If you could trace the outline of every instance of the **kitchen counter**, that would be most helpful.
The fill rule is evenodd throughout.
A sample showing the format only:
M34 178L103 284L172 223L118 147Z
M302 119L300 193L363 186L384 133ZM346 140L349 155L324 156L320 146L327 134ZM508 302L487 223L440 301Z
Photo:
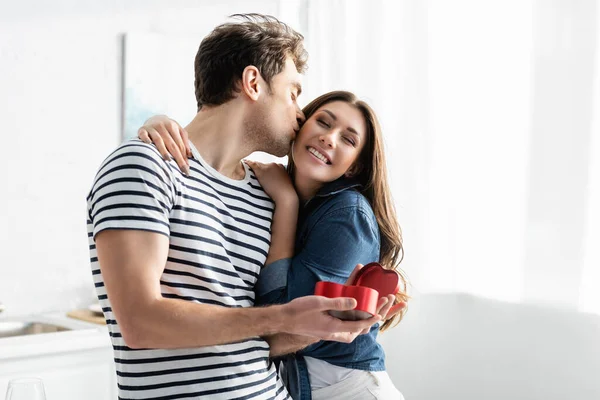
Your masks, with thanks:
M116 376L111 342L105 325L99 325L71 318L62 312L28 316L0 318L0 322L4 321L44 323L71 329L70 330L0 338L0 399L4 396L9 381L16 378L35 377L42 379L48 400L58 399L63 400L104 400L116 398Z
M104 348L111 345L106 326L89 323L68 317L65 313L57 312L45 314L6 318L0 318L0 321L32 321L52 324L71 329L66 331L0 338L0 361L16 358L49 355L56 353Z

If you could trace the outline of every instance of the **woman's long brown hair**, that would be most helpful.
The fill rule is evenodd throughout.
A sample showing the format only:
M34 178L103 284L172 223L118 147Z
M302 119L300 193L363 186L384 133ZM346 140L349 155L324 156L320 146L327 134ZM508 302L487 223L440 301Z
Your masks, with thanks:
M341 101L356 107L362 114L365 119L367 130L367 141L353 169L353 178L358 180L361 184L360 192L366 197L374 212L380 231L380 264L387 269L394 270L399 274L401 283L401 290L396 296L395 304L407 301L409 297L406 292L407 288L407 278L399 266L404 256L403 240L389 186L381 128L375 113L367 103L358 99L353 93L345 91L333 91L320 96L308 104L303 110L306 119L310 118L316 111L324 105L336 101ZM406 311L406 306L396 316L383 322L380 329L382 332L396 325L403 317ZM294 167L293 158L289 156L288 171L293 179L294 173Z

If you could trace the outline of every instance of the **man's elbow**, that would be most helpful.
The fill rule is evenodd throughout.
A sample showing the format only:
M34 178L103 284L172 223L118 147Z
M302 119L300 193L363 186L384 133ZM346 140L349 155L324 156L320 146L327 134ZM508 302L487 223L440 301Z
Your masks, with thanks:
M143 336L145 335L134 329L129 329L121 328L121 332L122 338L128 348L133 349L142 349L151 348L148 345L149 340Z
M126 346L132 349L147 349L157 347L152 338L152 331L147 323L144 322L143 318L138 317L133 313L128 313L117 318L118 324L122 338Z

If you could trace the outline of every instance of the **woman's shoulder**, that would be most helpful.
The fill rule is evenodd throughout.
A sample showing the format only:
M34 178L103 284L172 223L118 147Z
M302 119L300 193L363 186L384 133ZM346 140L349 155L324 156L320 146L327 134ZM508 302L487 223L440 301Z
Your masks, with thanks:
M318 213L322 218L330 215L343 214L350 216L358 216L376 223L376 219L372 208L367 198L363 194L358 191L353 189L350 189L328 196L319 208Z

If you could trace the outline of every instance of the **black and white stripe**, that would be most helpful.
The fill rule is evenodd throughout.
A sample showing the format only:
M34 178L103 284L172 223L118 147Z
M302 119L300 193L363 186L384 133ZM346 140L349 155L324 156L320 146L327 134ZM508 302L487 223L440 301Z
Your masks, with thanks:
M153 146L134 140L123 144L105 160L98 173L88 198L88 233L92 275L109 330L114 351L120 399L175 399L207 397L213 399L285 399L289 397L273 366L268 359L269 345L259 337L228 345L176 350L130 349L123 340L106 293L98 262L94 237L104 229L125 229L144 230L162 234L171 238L168 258L160 283L163 296L201 303L232 307L249 307L254 305L254 287L270 246L270 228L274 205L264 192L255 177L248 171L244 180L236 181L223 177L206 164L194 149L195 159L191 160L191 173L189 177L182 175L173 162L165 162Z

